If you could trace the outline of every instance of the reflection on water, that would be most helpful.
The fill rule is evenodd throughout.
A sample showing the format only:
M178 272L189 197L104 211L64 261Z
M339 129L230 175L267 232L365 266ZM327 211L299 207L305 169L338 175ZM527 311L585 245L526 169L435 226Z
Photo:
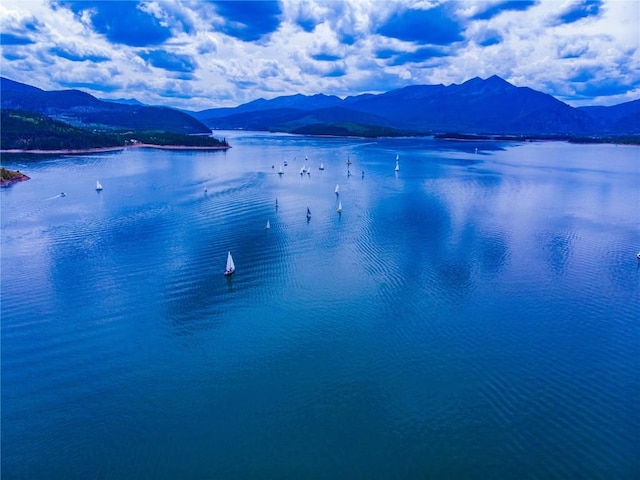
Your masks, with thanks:
M8 478L245 478L249 477L472 478L632 478L640 469L637 365L640 361L640 261L640 221L631 204L640 204L640 173L637 148L556 143L453 142L428 138L372 139L319 138L245 132L221 132L234 147L226 152L185 152L138 149L90 156L2 159L7 169L19 164L33 179L1 190L2 367L2 474ZM232 278L222 276L228 251L232 250L237 270ZM105 188L96 194L96 178ZM402 170L394 172L396 154Z

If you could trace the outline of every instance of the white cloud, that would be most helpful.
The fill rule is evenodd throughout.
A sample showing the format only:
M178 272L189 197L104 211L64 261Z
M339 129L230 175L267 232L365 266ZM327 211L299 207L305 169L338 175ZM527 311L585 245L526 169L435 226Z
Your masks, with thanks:
M555 21L567 6L560 2L541 2L525 10L504 10L490 18L474 20L474 16L496 6L498 2L472 1L444 4L462 28L463 40L444 47L450 55L404 64L392 64L391 59L377 58L378 51L413 52L423 46L375 34L394 11L406 7L428 9L438 2L384 2L368 0L341 2L281 0L281 22L277 30L253 42L244 42L221 32L223 21L211 4L196 0L154 1L144 4L144 10L170 29L174 37L153 48L195 60L198 66L189 76L152 67L138 56L146 48L112 43L94 31L87 11L80 17L65 8L54 8L46 0L6 0L0 3L0 31L17 35L22 33L35 41L31 44L2 45L2 75L48 90L59 89L70 84L87 85L82 89L101 97L136 97L141 101L197 110L222 106L234 106L260 97L271 98L278 95L327 93L345 96L368 92L379 92L417 83L460 83L478 75L484 78L496 74L519 86L530 86L574 105L619 103L640 97L640 40L638 33L640 14L637 1L605 1L597 15L563 25ZM51 50L68 49L67 59L51 54ZM105 93L101 86L114 87L114 91Z

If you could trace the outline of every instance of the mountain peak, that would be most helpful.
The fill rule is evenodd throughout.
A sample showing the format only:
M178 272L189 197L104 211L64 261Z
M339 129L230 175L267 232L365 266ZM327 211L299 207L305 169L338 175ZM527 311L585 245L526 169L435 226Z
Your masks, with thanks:
M479 77L475 77L459 85L455 85L455 89L458 93L463 92L467 94L474 95L496 94L515 88L517 88L497 75L494 75L486 79L483 79Z
M512 86L512 84L511 84L497 75L495 75L495 74L485 80L485 82L490 83L496 85L507 85Z

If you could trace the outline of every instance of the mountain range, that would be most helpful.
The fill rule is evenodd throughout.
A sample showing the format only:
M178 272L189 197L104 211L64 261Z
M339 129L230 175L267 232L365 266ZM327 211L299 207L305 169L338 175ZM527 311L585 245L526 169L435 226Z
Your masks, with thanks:
M47 91L2 77L0 77L0 105L3 110L25 111L44 115L52 119L66 123L75 127L86 128L93 130L153 130L185 134L210 134L212 130L191 115L171 108L103 101L81 91L75 90Z
M234 108L211 109L193 112L194 116L213 129L232 129L236 128L279 131L299 133L302 128L307 132L313 124L318 132L333 125L346 123L384 127L400 131L427 134L453 132L469 134L492 134L546 136L552 135L569 136L592 135L597 136L640 135L640 99L611 107L572 107L547 94L525 87L517 87L497 76L486 79L474 78L461 84L443 85L420 85L410 86L377 95L366 94L344 98L320 94L311 96L297 95L278 97L271 100L260 99Z
M595 106L574 108L547 94L525 87L516 87L496 75L486 79L474 78L461 84L443 85L414 85L380 94L365 94L343 98L323 94L282 96L270 100L260 99L232 108L220 108L197 111L181 111L170 108L144 105L134 99L101 100L78 90L48 91L0 77L1 108L32 112L79 127L102 131L117 130L152 130L186 134L210 133L211 129L236 129L274 131L307 134L381 136L435 134L512 135L538 137L553 136L576 137L640 137L640 99L609 107Z

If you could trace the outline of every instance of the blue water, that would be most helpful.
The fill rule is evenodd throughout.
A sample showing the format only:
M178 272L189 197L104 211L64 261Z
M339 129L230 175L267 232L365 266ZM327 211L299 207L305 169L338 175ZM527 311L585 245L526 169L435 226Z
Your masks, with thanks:
M640 261L640 150L636 147L555 143L455 142L415 138L374 140L317 138L245 132L221 132L234 147L226 152L184 152L143 149L83 156L3 157L3 166L26 172L33 179L1 190L1 458L3 479L350 478L476 478L515 479L640 478ZM223 274L228 249L234 255L237 271L230 281ZM396 154L400 154L400 172L394 172ZM305 162L312 174L298 174ZM285 175L276 173L286 159ZM95 192L96 179L105 187Z

